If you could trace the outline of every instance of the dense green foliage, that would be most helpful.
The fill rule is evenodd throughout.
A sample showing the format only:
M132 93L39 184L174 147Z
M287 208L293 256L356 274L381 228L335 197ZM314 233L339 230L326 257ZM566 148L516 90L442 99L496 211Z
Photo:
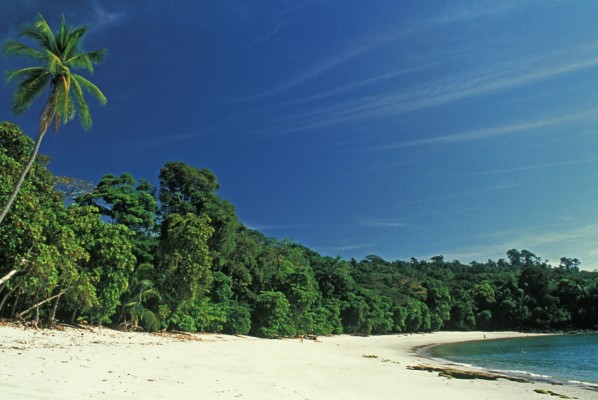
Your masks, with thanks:
M0 231L0 279L14 269L17 273L0 285L0 316L27 320L40 318L44 322L73 319L134 329L168 329L249 334L270 337L345 333L361 335L430 331L442 329L541 330L594 329L598 327L598 272L581 271L577 259L563 258L558 266L551 266L529 251L508 250L506 259L466 265L437 256L429 260L387 261L373 255L358 261L323 256L294 242L274 240L241 225L231 204L217 196L218 182L212 171L170 161L160 170L158 190L142 179L138 182L129 174L105 175L96 187L68 202L55 186L56 181L41 158L34 165ZM0 202L7 197L34 143L13 124L0 123Z

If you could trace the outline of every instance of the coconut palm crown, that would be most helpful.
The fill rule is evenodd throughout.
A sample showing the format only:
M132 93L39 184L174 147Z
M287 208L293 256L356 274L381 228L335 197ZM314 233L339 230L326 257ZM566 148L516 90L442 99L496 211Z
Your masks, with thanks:
M16 82L17 86L12 99L12 111L17 115L27 110L37 98L49 88L49 94L40 115L38 136L29 161L15 184L15 188L0 214L0 222L2 222L38 152L41 141L50 124L57 130L61 123L65 124L78 115L82 126L85 130L91 128L92 122L90 111L84 97L84 92L91 94L103 105L108 100L98 87L84 77L73 72L77 70L85 70L93 74L93 65L103 61L107 53L105 49L86 52L82 49L82 41L87 31L87 26L74 27L67 25L64 16L58 30L54 34L42 15L39 13L34 23L24 27L18 36L30 38L39 45L37 49L17 41L7 41L2 49L6 55L30 57L39 62L39 66L30 67L6 72L7 81Z

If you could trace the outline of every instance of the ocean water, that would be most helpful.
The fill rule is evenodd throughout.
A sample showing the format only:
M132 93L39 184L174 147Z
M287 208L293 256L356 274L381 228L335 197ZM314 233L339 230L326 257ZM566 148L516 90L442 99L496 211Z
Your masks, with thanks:
M435 358L440 358L458 363L482 367L486 369L502 371L535 378L567 383L598 385L598 333L586 334L556 335L458 343L436 346L427 350L427 354Z

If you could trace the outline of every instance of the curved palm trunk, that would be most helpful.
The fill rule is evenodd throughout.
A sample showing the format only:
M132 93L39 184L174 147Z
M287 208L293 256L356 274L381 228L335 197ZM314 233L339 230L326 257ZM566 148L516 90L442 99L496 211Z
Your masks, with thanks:
M40 130L40 132L36 140L35 145L29 160L20 175L8 200L4 206L2 211L0 215L0 225L10 208L15 199L24 180L35 160L42 141L44 135L47 129Z

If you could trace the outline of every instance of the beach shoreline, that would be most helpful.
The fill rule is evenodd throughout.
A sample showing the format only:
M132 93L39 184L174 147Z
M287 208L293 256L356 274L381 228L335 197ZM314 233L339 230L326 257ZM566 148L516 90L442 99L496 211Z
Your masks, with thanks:
M93 327L82 329L63 327L57 330L34 330L3 323L0 327L0 376L2 383L2 399L78 399L82 398L131 399L141 396L152 399L172 398L209 399L397 399L433 399L454 400L468 398L495 400L504 399L551 398L550 393L581 399L598 399L598 392L571 385L557 386L547 382L518 383L505 380L449 379L438 374L406 368L421 365L441 368L454 367L454 363L426 358L415 351L418 347L473 340L496 339L529 335L515 332L444 332L363 337L343 336L320 337L316 340L284 339L277 340L215 334L159 334L131 333Z
M549 384L553 386L570 386L592 391L598 392L598 384L590 382L584 382L572 380L562 379L553 376L543 375L525 371L503 370L504 369L491 368L459 362L448 358L439 357L432 354L433 348L449 343L432 343L427 345L418 346L412 349L413 353L422 358L429 360L430 362L443 364L451 368L461 369L467 371L487 373L491 375L504 376L510 377L516 379L522 379L534 383ZM481 342L489 340L496 340L509 339L507 338L489 338L470 340L464 340L457 343ZM523 333L521 334L530 337L535 336L562 335L558 333ZM516 339L521 336L515 336Z

